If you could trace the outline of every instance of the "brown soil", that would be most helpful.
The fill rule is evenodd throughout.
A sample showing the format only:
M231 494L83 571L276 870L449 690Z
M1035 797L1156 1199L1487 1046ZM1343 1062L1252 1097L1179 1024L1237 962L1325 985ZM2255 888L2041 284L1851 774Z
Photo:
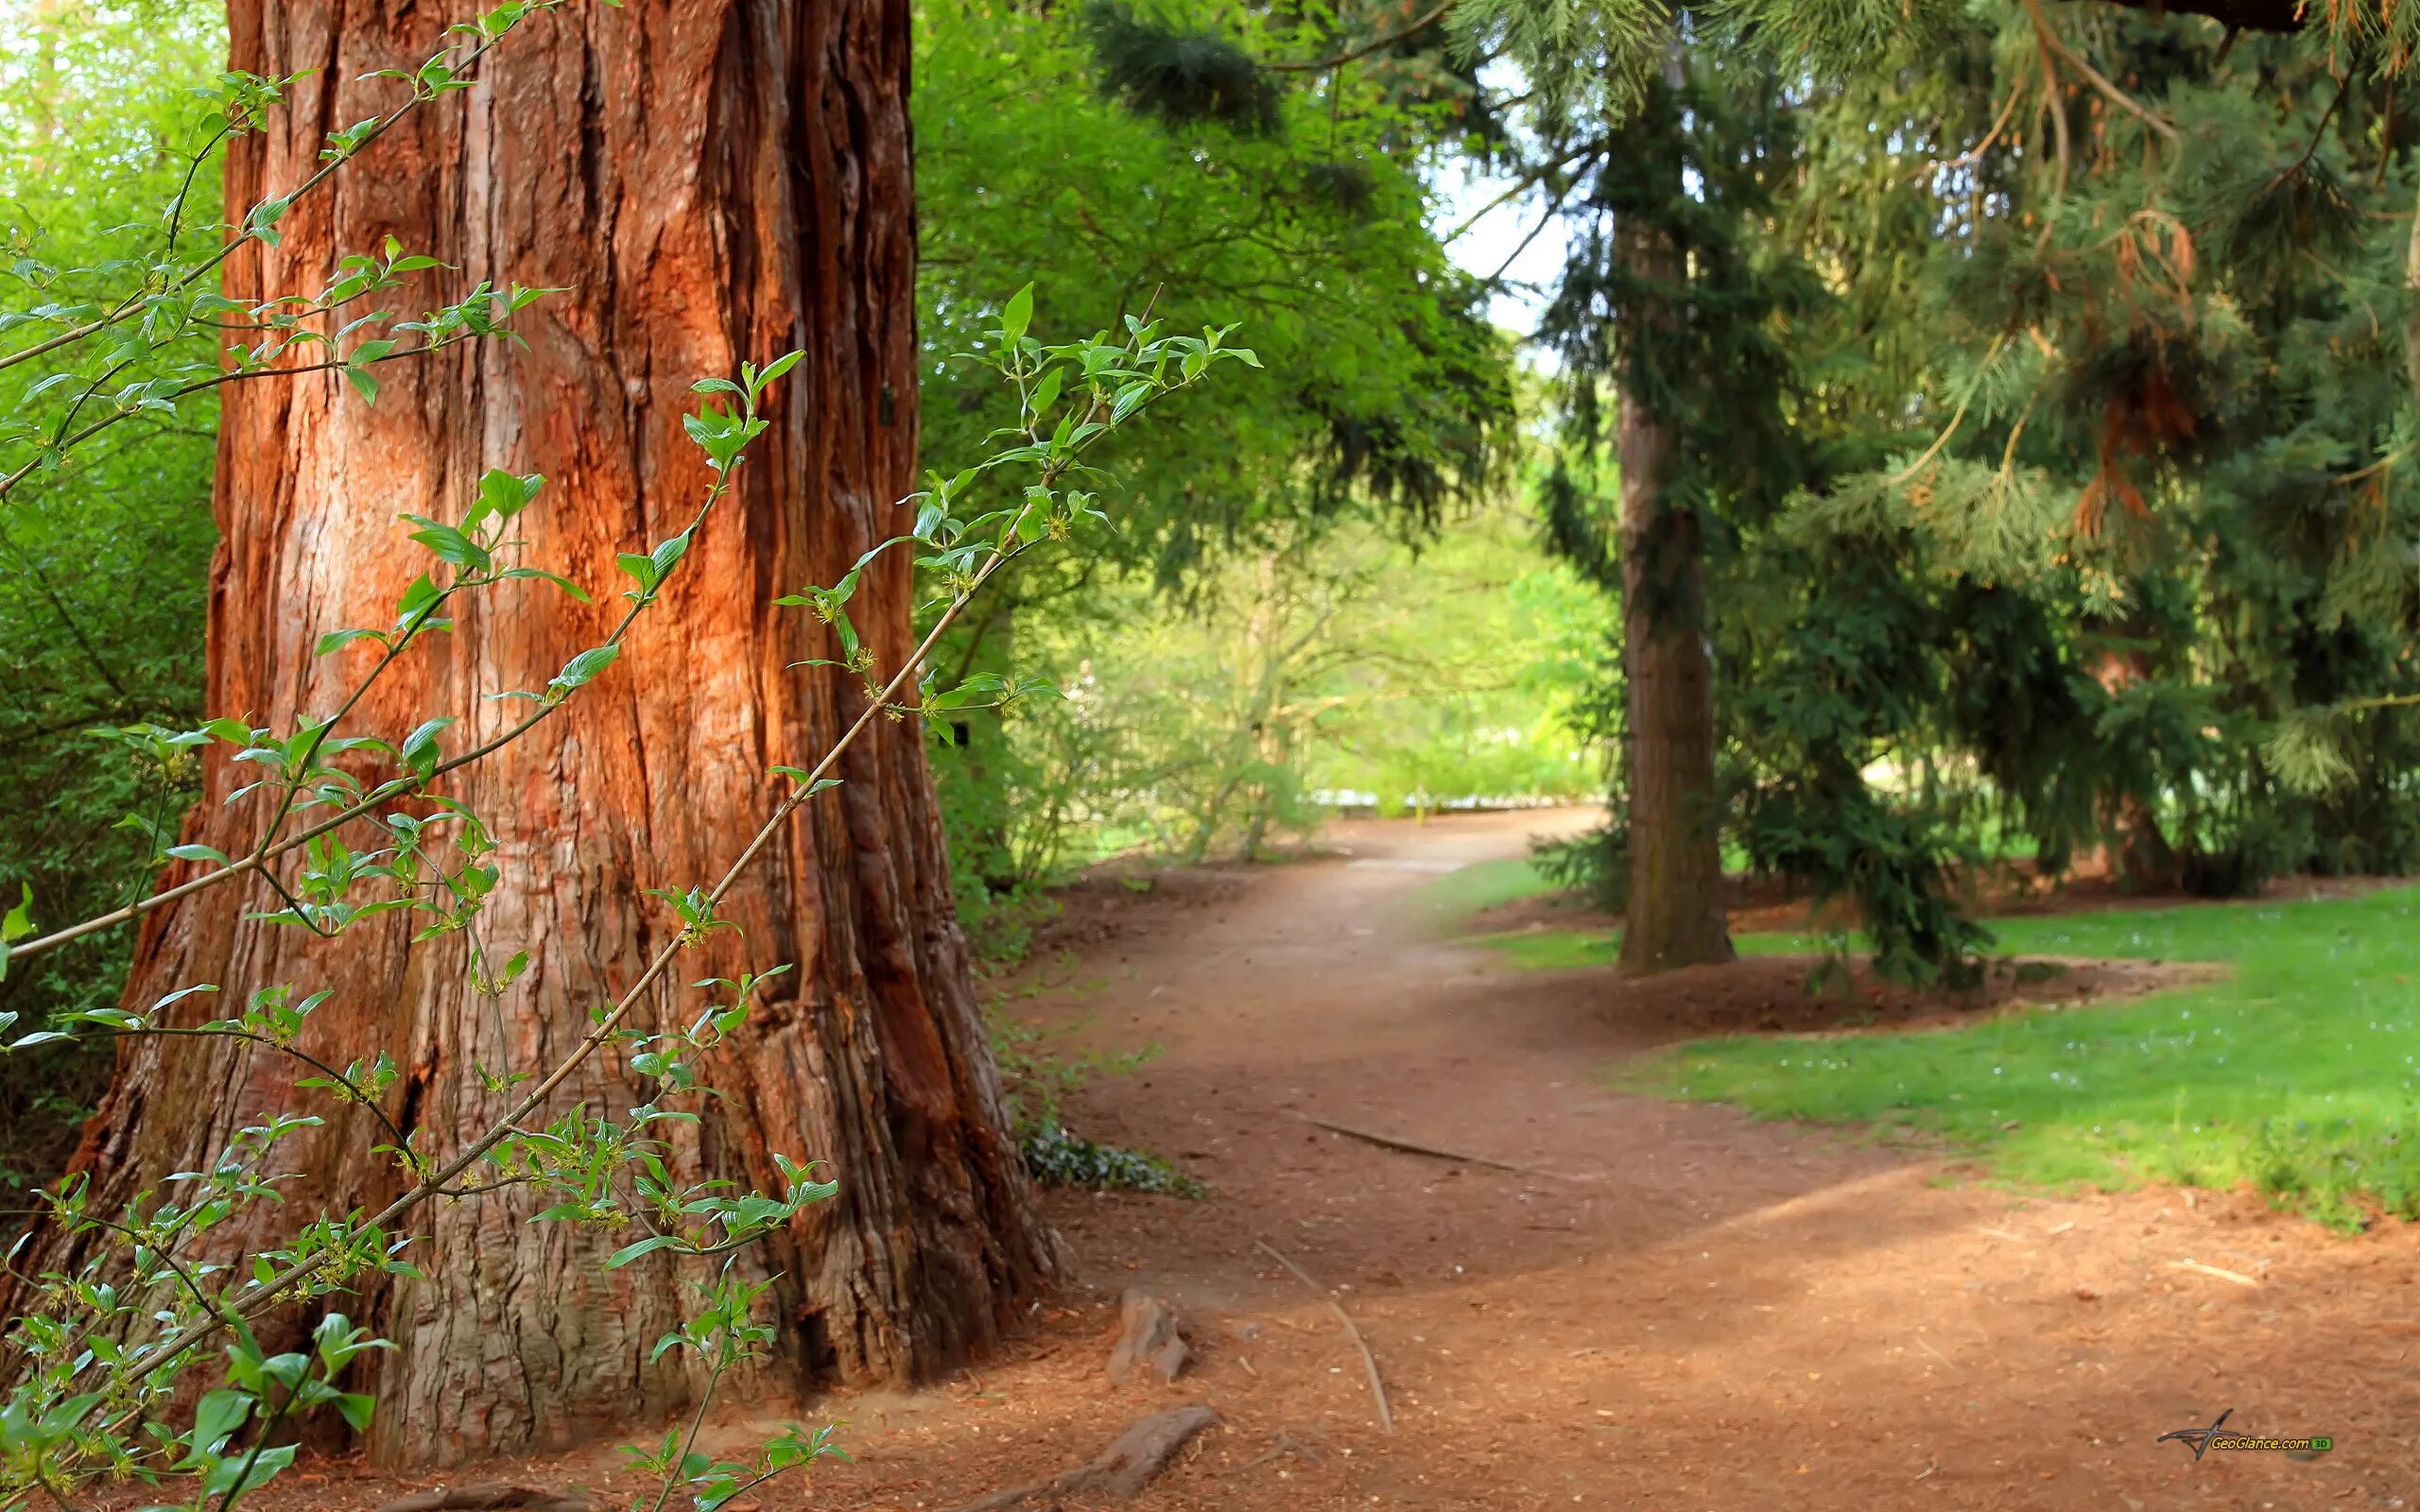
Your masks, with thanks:
M1090 1460L1133 1418L1197 1400L1221 1416L1133 1505L1152 1511L1605 1506L1714 1512L2390 1508L2420 1504L2419 1230L2400 1226L2344 1240L2242 1196L2162 1190L2066 1198L1997 1190L1933 1153L1610 1091L1601 1073L1630 1053L1736 1015L1816 1014L1768 961L1627 984L1604 972L1517 973L1497 955L1425 936L1412 900L1426 864L1512 854L1551 815L1340 826L1357 859L1275 867L1227 884L1185 882L1068 910L1076 958L1036 956L1043 990L1020 1009L1101 1050L1164 1047L1142 1071L1099 1079L1073 1098L1070 1122L1090 1137L1159 1150L1217 1186L1209 1201L1056 1193L1049 1207L1082 1272L1004 1358L920 1395L837 1397L804 1408L810 1422L840 1417L855 1463L750 1499L764 1511L946 1508ZM1192 1336L1199 1363L1177 1385L1111 1384L1104 1370L1126 1286L1169 1298ZM2232 1410L2231 1428L2336 1437L2337 1451L2314 1462L2157 1442ZM268 1507L365 1507L403 1487L323 1462ZM1375 1352L1397 1425L1381 1433L1360 1360L1324 1302L1256 1246L1265 1242L1331 1288ZM459 1477L622 1486L605 1452ZM1323 1131L1308 1116L1483 1156L1524 1171L1409 1155ZM1903 1020L1966 1011L1910 999ZM2066 979L2117 990L2126 980L2082 971Z

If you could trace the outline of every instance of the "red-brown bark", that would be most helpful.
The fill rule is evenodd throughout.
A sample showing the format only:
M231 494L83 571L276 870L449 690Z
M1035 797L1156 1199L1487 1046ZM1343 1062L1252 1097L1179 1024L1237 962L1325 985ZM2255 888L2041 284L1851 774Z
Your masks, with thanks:
M285 219L283 245L237 253L227 279L238 298L320 286L337 256L396 238L458 266L409 297L433 303L477 278L565 289L521 317L527 351L494 343L415 368L388 364L374 408L321 378L236 386L224 405L210 618L209 708L287 731L333 708L371 650L311 656L321 631L390 620L397 593L428 560L396 527L399 510L459 518L488 467L545 473L548 488L523 520L534 555L598 592L593 608L529 582L476 598L363 705L361 726L393 739L431 713L460 714L449 749L493 732L524 708L482 696L538 686L610 626L616 551L642 549L685 525L709 480L680 425L694 380L804 348L741 480L611 672L529 737L441 783L495 825L505 880L475 929L497 958L527 949L528 974L494 1005L469 988L461 936L412 947L392 915L327 942L242 919L277 902L257 885L216 888L147 918L127 998L138 1006L191 983L336 990L303 1042L331 1063L388 1050L404 1072L385 1107L433 1153L460 1148L506 1107L472 1068L552 1066L678 925L641 887L711 883L779 799L767 767L811 765L861 703L846 679L791 663L831 654L826 632L773 597L837 578L870 545L907 527L917 436L907 0L653 0L621 9L581 6L528 23L491 57L484 85L428 106ZM842 1192L764 1246L781 1329L775 1374L792 1384L925 1377L981 1349L1051 1264L977 1017L917 725L878 718L841 768L846 782L795 817L724 910L745 929L683 959L674 982L791 961L747 1036L709 1068L724 1098L683 1139L682 1166L778 1191L771 1151L824 1160ZM604 1274L601 1255L632 1237L527 1222L542 1196L517 1192L417 1211L415 1261L428 1276L349 1304L402 1347L379 1365L375 1453L418 1464L570 1442L609 1420L661 1419L696 1383L645 1360L698 1272L647 1262ZM425 58L461 7L231 0L233 66L270 76L313 70L266 132L234 144L228 198L240 208L310 172L327 131L392 106L399 85L361 76ZM180 1040L131 1041L78 1162L107 1197L151 1187L297 1097L280 1057ZM343 1116L285 1147L288 1222L321 1204L375 1209L402 1189L372 1120ZM869 573L853 609L888 670L908 651L909 563L896 552ZM259 771L215 761L187 837L239 853L259 831L259 802L224 799ZM598 1057L562 1094L617 1116L643 1097L615 1057ZM683 986L641 1005L642 1025L693 1017L700 999Z

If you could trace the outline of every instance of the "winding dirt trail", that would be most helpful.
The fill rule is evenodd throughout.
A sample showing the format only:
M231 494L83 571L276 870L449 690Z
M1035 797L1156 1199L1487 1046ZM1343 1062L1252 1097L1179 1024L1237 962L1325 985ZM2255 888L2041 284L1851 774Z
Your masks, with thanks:
M1173 1401L1207 1401L1225 1420L1139 1503L1149 1508L1506 1507L2104 1509L2420 1507L2420 1311L2410 1231L2343 1241L2245 1199L2162 1191L2068 1200L2019 1196L1959 1178L1938 1158L1604 1090L1601 1069L1656 1037L1608 1020L1604 972L1522 973L1433 936L1415 895L1440 866L1521 853L1529 833L1577 816L1499 816L1339 827L1351 857L1256 870L1214 902L1138 899L1127 926L1043 972L1056 982L1019 1009L1101 1050L1164 1047L1142 1071L1095 1079L1070 1105L1070 1123L1091 1137L1164 1151L1218 1187L1210 1202L1061 1194L1054 1211L1099 1300L1044 1324L1030 1359L992 1369L959 1390L849 1409L860 1466L825 1481L813 1505L940 1507L1087 1457L1130 1417ZM1111 1389L1099 1375L1116 1292L1131 1284L1166 1296L1195 1334L1201 1364L1174 1387ZM2339 1449L2316 1463L2155 1442L2228 1409L2261 1433L2334 1435ZM1359 1359L1323 1304L1255 1246L1268 1242L1336 1293L1371 1342L1394 1407L1395 1435L1379 1432ZM1311 1127L1303 1114L1484 1156L1547 1174L1527 1175L1393 1152ZM2250 1287L2173 1264L2187 1258L2258 1280Z
M1492 954L1442 941L1418 891L1442 867L1521 853L1530 833L1582 816L1506 816L1339 827L1348 857L1184 879L1120 900L1086 945L1043 951L1016 1011L1100 1051L1164 1047L1143 1070L1097 1078L1069 1102L1069 1123L1092 1138L1161 1151L1217 1186L1209 1201L1053 1194L1078 1273L1007 1358L929 1392L824 1400L808 1420L840 1417L855 1462L754 1499L755 1510L945 1508L1080 1464L1143 1414L1199 1400L1220 1417L1132 1506L1174 1509L1542 1508L1582 1505L1703 1512L2420 1508L2420 1244L2408 1227L2344 1241L2242 1197L2159 1191L2061 1200L1996 1191L1933 1155L1607 1091L1604 1068L1668 1034L1635 1022L1653 995L1600 971L1516 972ZM1112 1385L1103 1370L1126 1286L1168 1298L1193 1338L1198 1363L1178 1383ZM2156 1440L2233 1409L2232 1428L2337 1438L2325 1458L2209 1452ZM1369 1340L1392 1400L1396 1432L1380 1431L1360 1359L1322 1298L1269 1258L1269 1244L1334 1293ZM1437 1160L1323 1132L1305 1115L1481 1156L1526 1170ZM553 1484L607 1484L600 1459L532 1468Z

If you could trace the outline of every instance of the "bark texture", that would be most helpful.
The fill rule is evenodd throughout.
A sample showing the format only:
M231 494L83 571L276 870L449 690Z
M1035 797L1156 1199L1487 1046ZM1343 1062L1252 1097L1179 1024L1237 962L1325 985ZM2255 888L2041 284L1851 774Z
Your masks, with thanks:
M1723 903L1718 818L1712 665L1707 639L1703 529L1696 514L1667 497L1678 445L1673 423L1634 380L1623 385L1617 420L1620 472L1619 558L1622 577L1627 731L1629 878L1618 965L1627 972L1641 973L1733 959ZM1670 232L1651 215L1629 215L1616 227L1616 253L1635 285L1684 298L1683 270ZM1645 354L1652 360L1671 319L1651 308L1638 311L1625 343L1651 343ZM1667 86L1679 85L1677 51L1667 60ZM1669 190L1676 203L1683 192L1675 159ZM1630 369L1640 366L1634 345Z
M1619 421L1628 778L1629 878L1619 965L1633 974L1731 959L1720 869L1711 660L1703 628L1704 573L1701 524L1691 512L1670 507L1661 496L1673 448L1671 425L1625 394Z
M861 705L844 678L790 663L834 653L823 629L771 598L837 577L869 546L906 528L917 438L907 0L652 0L619 10L582 5L529 23L491 58L485 85L428 107L285 220L283 246L239 252L227 277L239 298L320 286L336 256L396 237L461 269L430 274L429 304L481 277L567 289L523 315L528 351L495 346L411 369L389 364L374 408L321 380L235 386L224 406L210 621L209 708L287 730L333 707L372 651L312 658L321 631L381 623L426 557L396 528L401 509L458 519L489 466L548 475L522 534L599 598L590 609L529 582L481 598L365 704L362 727L395 738L431 713L458 713L449 750L497 729L517 708L481 696L543 683L611 624L615 551L641 549L685 525L709 478L680 425L693 380L804 348L752 462L612 671L528 738L442 783L494 824L505 878L475 931L498 959L526 948L529 971L499 1004L471 991L459 936L406 949L407 925L382 920L325 943L242 919L277 902L260 886L221 887L148 917L127 997L139 1005L193 982L336 989L303 1041L331 1063L388 1050L405 1073L386 1108L432 1152L458 1149L502 1109L472 1067L549 1067L678 925L641 887L710 883L779 798L767 767L809 765ZM978 1020L917 725L878 719L841 769L847 784L807 806L733 896L727 912L745 929L683 959L675 982L789 961L750 1036L710 1068L722 1091L679 1154L683 1166L777 1190L770 1151L821 1160L843 1186L756 1262L777 1274L779 1384L927 1377L984 1347L1051 1264ZM373 1454L422 1465L575 1442L612 1420L664 1419L696 1384L646 1360L694 1273L647 1262L604 1274L600 1256L631 1237L527 1222L542 1197L510 1194L416 1211L416 1261L428 1276L365 1298L370 1319L402 1347L380 1364ZM311 71L267 133L238 139L228 166L230 202L240 207L310 172L327 131L392 105L399 86L361 76L423 60L459 9L392 0L231 0L233 66L273 76ZM297 1097L279 1057L159 1040L131 1043L76 1164L114 1198L152 1186ZM313 1204L375 1209L401 1190L372 1120L341 1117L286 1148L288 1221ZM909 649L908 561L890 554L852 606L888 669ZM224 799L251 775L216 764L187 837L239 853L257 832L259 804ZM616 1116L640 1099L614 1057L598 1057L562 1094ZM700 1002L684 985L640 1007L634 1023L684 1020Z

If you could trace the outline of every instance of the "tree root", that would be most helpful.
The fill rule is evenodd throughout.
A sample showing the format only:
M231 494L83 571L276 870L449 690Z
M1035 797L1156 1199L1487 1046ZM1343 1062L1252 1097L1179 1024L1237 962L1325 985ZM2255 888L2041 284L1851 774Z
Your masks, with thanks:
M1196 1435L1219 1419L1207 1405L1196 1403L1142 1418L1130 1425L1098 1458L1058 1476L998 1491L958 1508L954 1512L1000 1512L1036 1498L1062 1497L1081 1492L1100 1494L1121 1502L1131 1500L1165 1469Z
M1400 1138L1297 1112L1296 1117L1313 1126L1387 1149L1565 1182L1578 1183L1598 1179L1587 1176L1572 1176L1542 1168L1510 1162L1481 1155Z
M1182 1335L1180 1321L1166 1302L1140 1289L1129 1289L1122 1297L1121 1332L1107 1370L1114 1380L1124 1381L1145 1368L1157 1372L1166 1383L1173 1383L1191 1361L1191 1350Z

